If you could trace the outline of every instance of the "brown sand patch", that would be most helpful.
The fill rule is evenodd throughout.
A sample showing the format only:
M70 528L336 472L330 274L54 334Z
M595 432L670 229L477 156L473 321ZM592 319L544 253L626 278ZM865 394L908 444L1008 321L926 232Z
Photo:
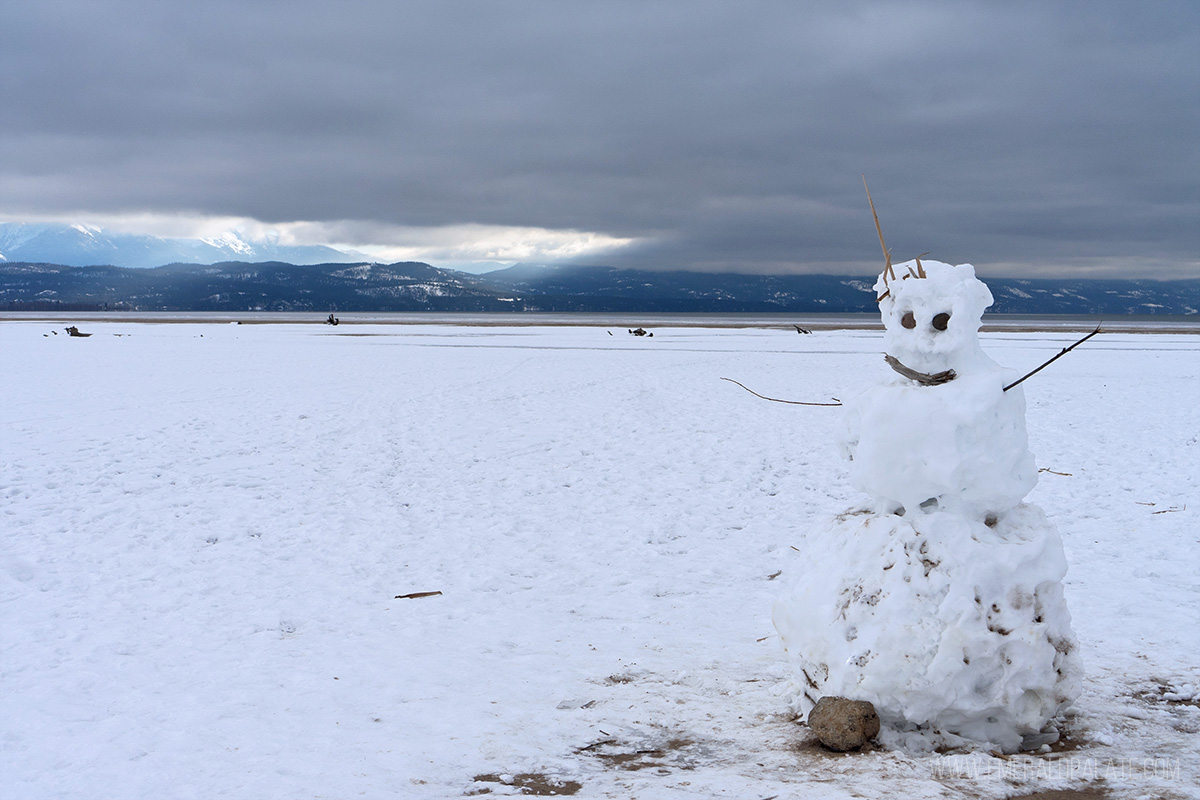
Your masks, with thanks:
M576 794L583 786L579 782L568 780L558 780L539 773L523 773L511 776L508 780L498 774L483 774L474 776L474 781L478 783L494 783L508 785L519 789L523 795L532 796L568 796ZM482 786L479 790L467 794L473 795L490 794L492 789Z
M1108 790L1099 786L1093 787L1084 787L1076 789L1054 790L1010 797L1008 800L1107 800L1110 796Z

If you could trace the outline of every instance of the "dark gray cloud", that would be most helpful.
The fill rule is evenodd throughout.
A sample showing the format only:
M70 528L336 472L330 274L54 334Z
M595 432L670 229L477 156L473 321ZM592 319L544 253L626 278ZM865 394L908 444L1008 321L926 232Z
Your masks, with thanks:
M43 0L0 6L0 215L152 213L250 217L267 223L328 222L359 231L469 224L591 231L643 243L593 258L613 265L767 271L874 271L880 255L858 175L867 173L890 246L898 259L928 251L940 260L975 262L984 274L1054 274L1087 271L1175 277L1196 275L1200 246L1200 6L1194 2L743 2L314 2L127 2Z

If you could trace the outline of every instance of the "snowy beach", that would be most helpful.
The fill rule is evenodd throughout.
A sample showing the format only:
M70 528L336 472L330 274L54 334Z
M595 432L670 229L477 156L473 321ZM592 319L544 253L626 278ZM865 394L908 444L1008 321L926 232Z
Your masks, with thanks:
M873 751L843 756L822 751L789 712L792 676L770 613L816 520L861 502L834 445L840 410L764 402L721 378L733 378L770 397L829 403L885 375L881 331L672 327L634 338L623 327L150 323L99 318L77 323L91 338L67 338L61 323L35 319L0 321L0 793L19 798L437 798L558 792L583 798L1010 797L1072 787L1102 798L1200 797L1200 573L1200 408L1200 335L1105 332L1025 383L1029 443L1042 473L1031 496L1061 533L1070 567L1064 585L1086 677L1064 741L1040 755ZM1079 337L1059 330L984 332L983 349L1000 364L1025 373Z

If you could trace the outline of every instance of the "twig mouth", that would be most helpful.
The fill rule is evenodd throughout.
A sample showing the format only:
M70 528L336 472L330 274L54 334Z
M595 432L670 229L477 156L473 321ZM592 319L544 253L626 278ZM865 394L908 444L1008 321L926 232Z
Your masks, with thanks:
M927 386L934 386L946 383L956 378L957 374L953 369L931 374L918 371L907 366L890 354L885 354L885 360L893 370L905 377Z

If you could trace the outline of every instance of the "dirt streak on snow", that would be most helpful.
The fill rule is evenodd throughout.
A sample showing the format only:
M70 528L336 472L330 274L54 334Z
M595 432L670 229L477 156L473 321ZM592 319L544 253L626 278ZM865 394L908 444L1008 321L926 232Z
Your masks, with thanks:
M790 673L768 617L781 583L768 577L798 567L792 546L818 516L856 502L833 446L838 410L769 404L718 378L735 377L768 396L823 401L879 380L883 337L867 330L801 335L775 330L664 329L647 339L590 327L353 326L88 323L91 339L69 339L44 321L0 322L0 778L7 796L30 798L137 797L448 797L576 788L578 797L1000 797L1069 787L1108 791L1108 797L1197 797L1200 715L1197 699L1200 415L1192 398L1200 369L1196 336L1108 334L1027 382L1029 442L1045 472L1031 496L1059 527L1071 566L1066 587L1087 674L1068 750L1001 760L985 753L824 755L787 715L783 695ZM1066 333L984 334L983 347L1004 366L1031 368L1077 337Z

